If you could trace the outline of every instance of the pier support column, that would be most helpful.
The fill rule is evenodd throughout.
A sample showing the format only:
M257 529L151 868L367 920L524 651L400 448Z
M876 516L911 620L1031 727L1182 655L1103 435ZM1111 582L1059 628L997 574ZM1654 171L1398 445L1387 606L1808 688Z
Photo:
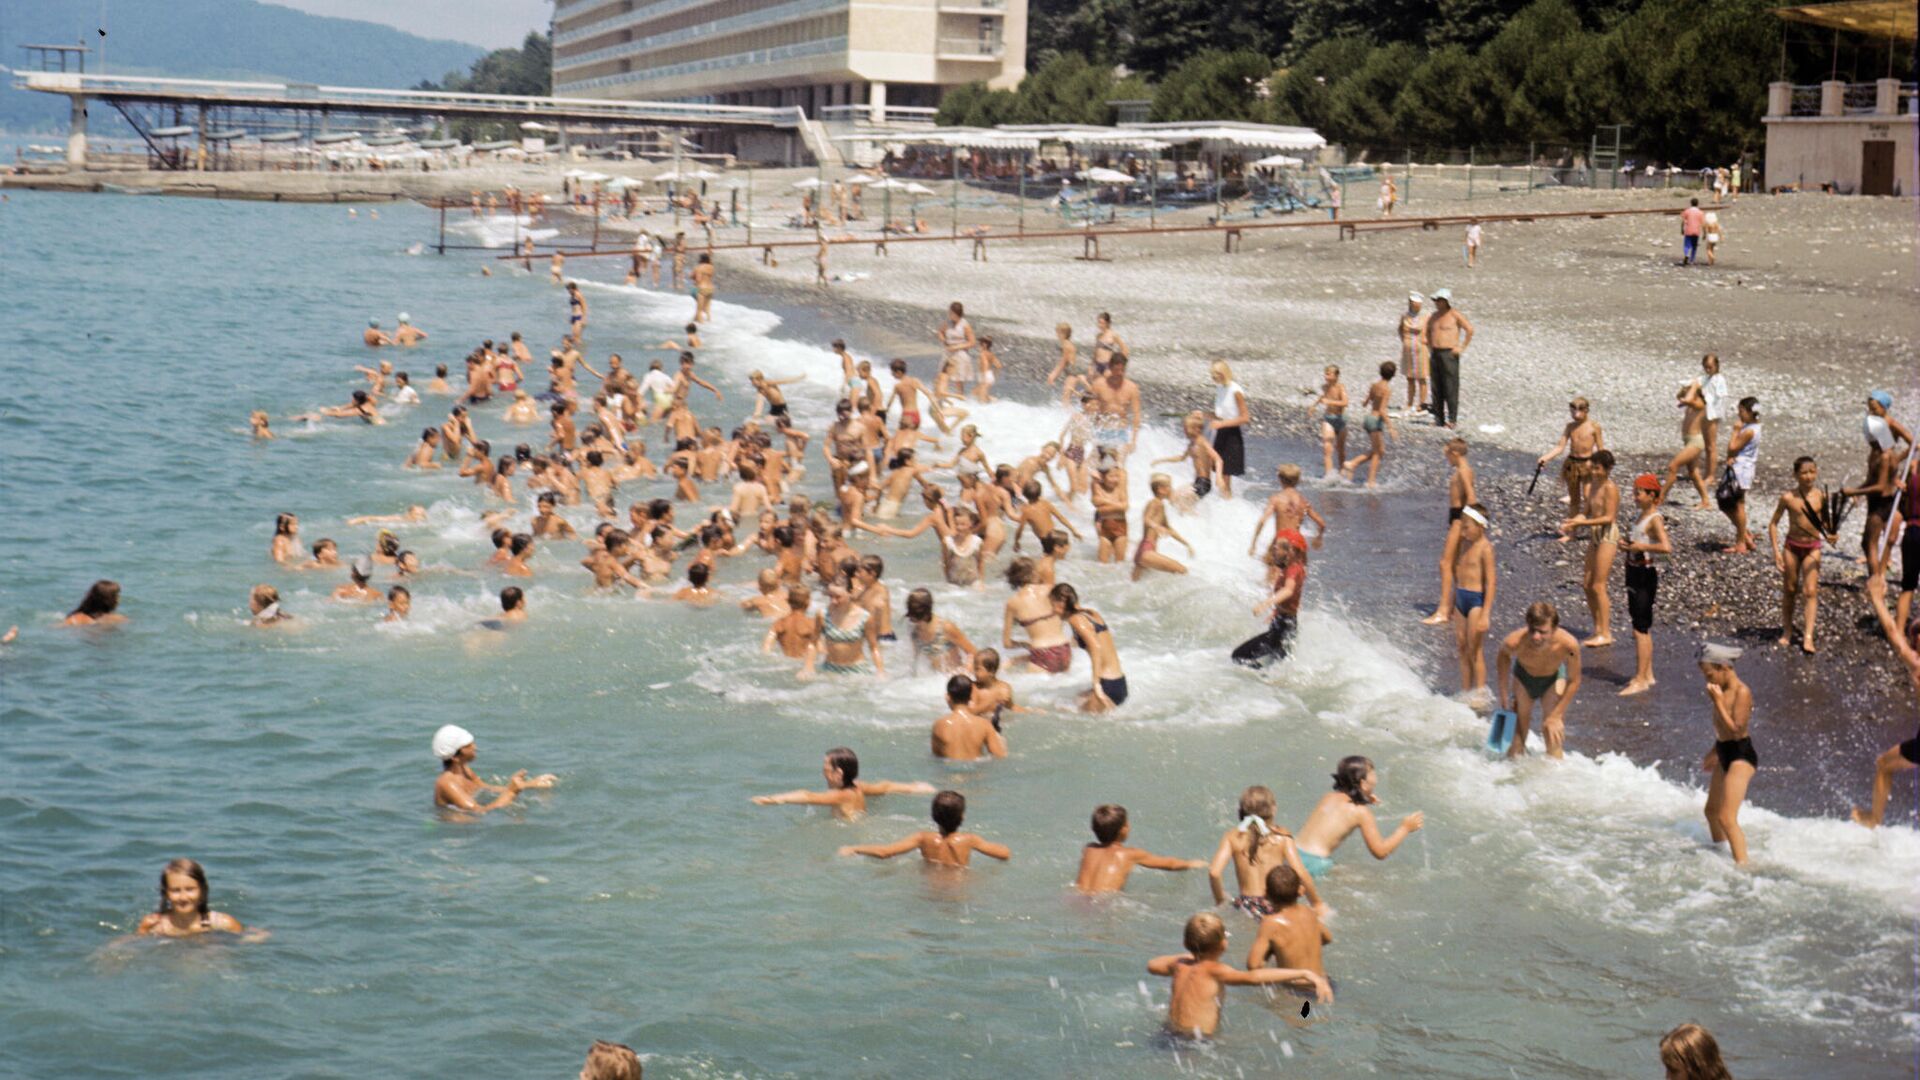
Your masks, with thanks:
M66 161L68 165L76 168L84 168L86 161L87 133L87 98L75 94L71 99L70 127L66 148Z

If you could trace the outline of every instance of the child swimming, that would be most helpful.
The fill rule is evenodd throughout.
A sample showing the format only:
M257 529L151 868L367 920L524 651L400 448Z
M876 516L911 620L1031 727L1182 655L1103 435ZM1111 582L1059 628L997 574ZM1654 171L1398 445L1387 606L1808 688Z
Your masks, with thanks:
M1003 845L986 840L973 833L958 831L965 818L966 798L958 792L948 790L936 793L931 806L931 815L938 832L918 831L894 843L882 845L850 845L841 847L837 853L842 856L860 855L880 859L889 859L917 849L925 862L932 865L961 868L968 867L972 853L978 853L1003 862L1010 859L1010 850Z
M1296 983L1311 986L1320 1002L1332 1002L1331 989L1322 975L1304 969L1266 968L1245 972L1219 960L1227 944L1227 930L1218 916L1206 911L1189 918L1182 937L1186 953L1156 957L1147 964L1148 973L1173 979L1165 1026L1170 1034L1207 1039L1219 1030L1225 987Z
M1084 846L1081 861L1073 888L1085 893L1117 892L1123 890L1130 872L1137 867L1177 872L1201 868L1206 865L1203 860L1183 859L1156 855L1124 843L1130 837L1130 826L1126 809L1116 804L1103 804L1093 811L1090 823L1096 842Z
M821 805L831 807L835 818L850 820L865 814L867 797L894 794L932 794L935 790L932 785L924 782L862 781L858 779L860 764L855 751L845 747L837 747L826 751L821 772L828 785L828 791L797 790L771 795L754 796L751 801L757 805Z

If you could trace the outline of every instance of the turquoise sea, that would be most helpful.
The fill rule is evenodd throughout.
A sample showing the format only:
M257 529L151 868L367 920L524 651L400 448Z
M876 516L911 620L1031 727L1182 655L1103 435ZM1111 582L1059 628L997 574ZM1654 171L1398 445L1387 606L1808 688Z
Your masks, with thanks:
M896 657L891 678L800 683L759 651L760 625L725 604L709 610L588 594L576 544L542 545L526 625L502 635L472 629L495 605L478 489L452 475L398 468L445 398L390 412L383 428L279 419L349 396L365 321L408 311L432 341L392 357L419 382L482 339L523 330L541 357L565 327L565 304L543 274L479 274L479 258L408 253L432 234L426 210L261 204L15 193L0 208L0 625L19 623L20 641L0 648L0 1076L571 1076L595 1037L636 1046L651 1077L1160 1076L1656 1077L1658 1035L1688 1019L1715 1031L1740 1077L1888 1077L1913 1068L1920 837L1749 807L1750 871L1705 844L1700 788L1614 754L1495 764L1477 747L1480 721L1413 673L1358 597L1312 581L1297 658L1265 679L1229 665L1227 649L1258 629L1245 543L1258 503L1214 501L1178 525L1201 551L1190 576L1132 584L1082 546L1061 575L1112 622L1135 698L1110 718L1055 712L1015 719L1008 761L946 768L926 754L943 680ZM1158 1038L1167 987L1143 969L1209 901L1204 874L1136 873L1125 896L1089 901L1068 891L1095 804L1124 802L1137 844L1168 855L1210 856L1246 784L1274 787L1283 824L1298 828L1342 755L1378 762L1384 824L1421 809L1428 827L1382 863L1350 841L1320 887L1336 910L1327 959L1340 999L1303 1022L1293 1000L1234 990L1220 1039L1198 1048ZM894 839L926 820L923 796L886 797L857 825L748 797L818 783L822 750L855 747L867 778L925 779L968 795L970 828L1012 846L1014 860L957 875L834 857L840 844ZM792 395L802 426L820 428L837 371L816 328L724 290L702 364L727 397L695 403L705 422L732 427L748 409L747 370L809 377ZM420 504L430 519L396 531L427 562L407 625L325 599L345 575L279 570L267 555L276 512L358 554L375 533L343 519ZM433 812L431 732L449 721L476 732L482 772L555 771L558 787L476 824ZM272 931L265 943L129 941L166 861L186 854L208 867L214 907ZM686 297L592 283L591 362L617 350L639 366L690 314ZM918 584L977 641L996 641L1004 592L941 585L927 541L862 544L886 557L896 605ZM975 413L994 461L1025 455L1065 419L1047 405L1000 403ZM96 577L120 580L130 625L109 633L56 626ZM248 588L276 584L301 628L272 634L243 625ZM1027 704L1064 706L1087 678L1081 657L1068 678L1014 680ZM544 428L509 429L492 405L477 420L496 446L544 439ZM250 409L270 410L281 438L257 445L244 432ZM720 575L730 599L744 594L759 563L743 558ZM1238 959L1254 924L1229 914ZM1141 449L1165 457L1178 444L1160 430Z

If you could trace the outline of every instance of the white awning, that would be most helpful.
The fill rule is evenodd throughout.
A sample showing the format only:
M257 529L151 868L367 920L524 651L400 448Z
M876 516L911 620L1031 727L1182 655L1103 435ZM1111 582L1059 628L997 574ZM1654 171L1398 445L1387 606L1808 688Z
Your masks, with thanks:
M1183 124L1130 124L1128 130L1173 143L1202 142L1228 147L1286 150L1313 150L1326 146L1326 140L1317 131L1307 128L1245 123Z

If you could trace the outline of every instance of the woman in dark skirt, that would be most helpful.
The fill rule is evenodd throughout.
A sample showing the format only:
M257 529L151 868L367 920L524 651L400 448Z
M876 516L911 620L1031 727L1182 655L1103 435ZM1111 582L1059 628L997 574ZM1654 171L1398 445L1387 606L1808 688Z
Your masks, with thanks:
M1249 419L1246 392L1234 381L1229 365L1223 361L1215 361L1211 366L1211 379L1218 389L1210 419L1214 449L1221 459L1223 480L1221 496L1231 498L1231 480L1244 474L1245 458L1242 429Z

